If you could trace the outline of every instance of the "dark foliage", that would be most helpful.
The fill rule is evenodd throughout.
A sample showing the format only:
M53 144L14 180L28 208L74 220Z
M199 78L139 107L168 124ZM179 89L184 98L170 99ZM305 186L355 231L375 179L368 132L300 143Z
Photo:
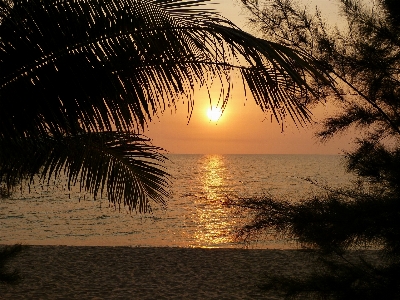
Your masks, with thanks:
M374 266L360 258L352 260L346 257L341 257L341 260L331 257L319 258L320 267L306 278L294 278L282 276L272 276L268 278L268 282L262 288L278 291L286 290L286 297L292 299L304 298L315 299L366 299L370 300L377 299L399 299L399 285L400 267L398 263L378 266Z
M382 195L379 190L376 194L370 193L366 194L353 191L337 191L329 193L325 198L321 196L295 204L269 198L250 199L241 199L238 204L242 208L254 210L256 214L252 222L241 229L240 236L250 240L255 235L266 229L271 229L283 235L294 239L303 246L320 250L326 253L342 253L347 249L355 246L372 245L381 245L388 255L397 256L400 252L400 226L398 221L400 208L399 199L390 195Z
M280 291L284 291L288 298L304 297L312 299L397 299L400 292L400 216L400 203L399 194L389 187L385 187L374 181L368 183L368 187L349 190L330 190L325 196L321 195L317 197L299 202L287 201L281 201L267 197L230 200L227 204L238 208L238 213L250 213L252 221L238 231L238 238L248 242L258 238L266 232L275 236L293 239L303 248L313 250L309 254L320 256L315 271L310 271L309 276L302 278L269 275L263 288ZM363 248L373 249L373 257L355 251Z
M0 177L7 186L14 186L15 182L26 181L33 181L35 175L39 175L39 179L47 182L63 174L68 177L68 188L78 182L81 189L92 193L95 198L103 193L107 195L111 203L120 208L121 204L134 211L145 212L150 209L149 199L164 205L167 194L165 188L168 182L166 178L167 174L156 162L161 162L167 158L159 153L160 149L152 145L147 138L135 134L112 132L101 132L97 133L85 133L75 136L66 137L62 139L43 138L35 141L27 140L22 140L18 143L9 142L5 145L0 143L4 155L10 159L0 162Z
M325 188L325 192L310 199L289 199L282 201L269 197L232 200L227 203L239 208L239 212L247 211L253 219L240 230L238 236L247 241L265 232L291 238L320 257L318 267L306 278L269 277L265 288L285 291L287 298L334 299L400 299L400 289L400 149L400 54L400 12L395 1L382 0L366 6L361 1L339 0L344 17L348 23L348 28L343 31L328 26L323 20L320 13L311 14L305 9L299 9L292 0L243 1L252 13L252 21L257 30L261 28L267 37L284 44L302 49L315 57L320 69L330 73L336 80L337 88L343 91L340 95L331 95L341 99L341 110L338 115L325 119L324 128L317 134L323 141L345 130L356 128L361 133L356 142L355 150L346 154L347 170L356 174L358 179L352 189L333 189ZM365 248L373 249L375 258L354 250ZM327 102L332 99L327 95Z

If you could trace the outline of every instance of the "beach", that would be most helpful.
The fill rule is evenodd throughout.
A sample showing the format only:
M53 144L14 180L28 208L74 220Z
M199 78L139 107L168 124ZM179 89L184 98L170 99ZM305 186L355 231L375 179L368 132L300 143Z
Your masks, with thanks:
M29 246L8 265L19 270L22 280L16 285L1 285L0 299L283 299L282 295L272 292L265 293L259 288L267 274L305 275L312 263L309 253L298 250L225 249L217 248L212 249L165 247L125 247Z

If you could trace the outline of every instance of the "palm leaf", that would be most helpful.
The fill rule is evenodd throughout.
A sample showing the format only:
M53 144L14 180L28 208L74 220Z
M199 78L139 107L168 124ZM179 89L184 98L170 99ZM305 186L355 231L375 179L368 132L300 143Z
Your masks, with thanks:
M104 193L113 204L118 207L122 204L132 210L143 212L149 211L149 199L165 206L165 198L168 194L167 190L168 182L168 175L160 166L167 158L160 154L161 149L150 144L148 139L142 136L120 132L103 132L101 133L83 133L78 135L61 138L48 137L44 139L32 141L22 140L18 143L14 143L0 146L0 180L11 186L16 182L24 180L32 181L36 174L40 174L41 180L49 180L65 174L69 189L72 185L79 184L80 188L93 194L95 198Z
M204 84L208 77L204 74L216 73L216 78L226 78L233 69L241 69L243 77L261 108L280 116L291 112L300 119L308 113L293 92L308 88L303 73L326 80L311 67L310 59L284 47L248 35L229 22L206 10L195 8L207 0L185 1L168 0L58 1L22 0L16 2L4 18L0 27L1 44L0 51L0 104L1 134L9 136L34 134L38 130L43 133L79 132L81 127L86 131L112 130L114 125L119 130L141 130L155 115L161 113L183 96L189 96L196 85Z

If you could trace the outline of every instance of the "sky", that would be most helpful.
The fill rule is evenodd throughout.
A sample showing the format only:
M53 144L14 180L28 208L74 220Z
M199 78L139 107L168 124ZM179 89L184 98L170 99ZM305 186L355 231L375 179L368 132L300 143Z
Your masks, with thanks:
M351 139L347 136L340 136L326 143L319 142L315 135L318 128L318 123L324 116L328 116L335 109L333 105L329 103L319 105L314 113L315 124L311 124L304 127L297 127L289 121L285 123L284 131L276 121L271 122L270 115L263 113L253 100L244 98L243 90L239 82L235 86L234 93L220 119L216 122L210 121L207 115L207 110L210 106L210 101L205 88L196 90L194 96L194 111L188 123L188 114L187 103L178 104L176 112L166 112L149 124L145 134L152 139L153 144L163 148L170 153L179 154L341 154L345 150L349 150L351 146ZM246 31L246 18L239 0L221 0L214 7L224 16ZM328 0L319 0L318 4L324 16L331 19L335 19L337 15L337 4ZM305 5L315 7L317 1L301 1ZM211 97L214 104L218 98L217 93Z

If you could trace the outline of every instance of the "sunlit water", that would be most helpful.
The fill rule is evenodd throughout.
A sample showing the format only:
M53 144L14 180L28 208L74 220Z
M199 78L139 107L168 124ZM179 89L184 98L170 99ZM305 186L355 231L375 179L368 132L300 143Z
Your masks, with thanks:
M321 188L306 179L311 179L322 185L337 187L348 185L354 178L345 172L341 162L341 156L310 155L170 155L167 170L172 175L171 194L166 211L154 205L152 214L140 215L110 208L106 199L93 201L89 196L58 187L51 186L42 188L38 185L14 194L12 198L0 201L0 219L1 231L0 243L5 244L11 243L65 245L105 245L154 246L206 247L243 247L243 244L236 242L234 238L235 229L243 223L245 219L222 204L228 198L269 195L292 201L297 201L321 192ZM293 242L271 239L251 245L258 248L281 248L294 247Z

